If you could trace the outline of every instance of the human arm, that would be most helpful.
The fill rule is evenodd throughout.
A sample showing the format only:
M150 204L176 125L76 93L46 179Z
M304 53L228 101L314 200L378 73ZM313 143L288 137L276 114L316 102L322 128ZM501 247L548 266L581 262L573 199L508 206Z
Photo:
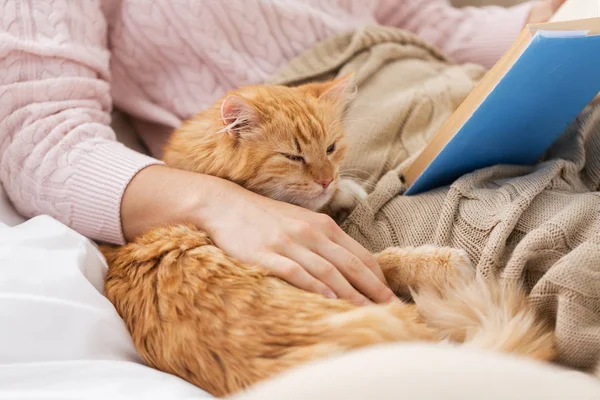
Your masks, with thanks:
M132 177L140 170L159 161L133 151L116 142L114 133L109 125L111 104L109 80L109 54L106 47L106 22L97 2L80 1L58 2L38 0L21 2L7 1L0 3L0 123L0 179L16 209L26 217L48 214L88 237L112 243L123 243L120 214L121 195Z
M550 19L558 10L565 2L567 0L543 0L534 2L530 13L528 17L527 23L541 23L549 21Z
M325 295L332 290L338 297L347 299L358 304L364 304L367 300L366 296L376 302L385 302L395 297L390 289L383 284L385 280L379 266L372 255L342 231L329 217L289 204L273 200L253 193L231 182L215 177L174 169L164 166L149 166L136 175L125 192L122 205L123 227L125 235L128 239L138 236L153 226L169 223L190 223L206 231L217 246L229 255L248 263L260 265L275 275L300 288Z

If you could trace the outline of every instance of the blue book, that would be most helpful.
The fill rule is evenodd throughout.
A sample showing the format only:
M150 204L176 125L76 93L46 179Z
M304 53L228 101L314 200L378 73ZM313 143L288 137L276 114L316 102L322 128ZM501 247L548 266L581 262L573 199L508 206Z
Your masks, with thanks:
M410 166L404 171L403 177L408 187L405 195L413 195L451 184L462 175L497 164L530 165L535 164L552 144L600 91L600 18L530 25L525 28L509 50L484 77L432 139Z

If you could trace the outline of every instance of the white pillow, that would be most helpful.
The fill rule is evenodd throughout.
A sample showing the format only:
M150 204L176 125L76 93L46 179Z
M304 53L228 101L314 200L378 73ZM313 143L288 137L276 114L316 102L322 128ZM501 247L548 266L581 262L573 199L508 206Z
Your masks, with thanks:
M126 328L112 305L103 295L103 281L106 269L104 258L90 241L50 217L40 216L14 227L0 223L0 399L166 399L211 398L209 394L176 377L147 367L140 361Z

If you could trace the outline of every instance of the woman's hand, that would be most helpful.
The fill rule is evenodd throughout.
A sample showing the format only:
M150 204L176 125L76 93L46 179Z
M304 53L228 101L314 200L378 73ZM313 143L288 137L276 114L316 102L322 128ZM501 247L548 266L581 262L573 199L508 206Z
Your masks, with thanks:
M380 268L372 255L340 229L331 218L299 207L260 196L228 181L213 177L159 166L151 166L138 173L126 190L121 208L123 228L126 238L131 239L153 226L168 223L191 223L206 231L217 246L229 255L249 264L261 265L273 274L300 288L327 296L347 299L356 304L366 304L371 300L378 303L386 302L394 298L392 291L384 284L385 280Z
M547 22L562 5L566 0L542 0L536 2L532 7L527 23L540 23Z

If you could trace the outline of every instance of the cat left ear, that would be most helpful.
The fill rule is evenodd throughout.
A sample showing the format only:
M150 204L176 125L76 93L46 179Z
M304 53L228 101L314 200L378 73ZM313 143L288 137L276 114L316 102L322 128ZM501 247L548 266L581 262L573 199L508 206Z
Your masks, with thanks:
M235 95L228 95L223 101L221 105L221 116L224 126L220 132L227 132L231 135L239 135L239 133L245 129L255 127L259 122L259 117L258 113L250 103L242 97Z

